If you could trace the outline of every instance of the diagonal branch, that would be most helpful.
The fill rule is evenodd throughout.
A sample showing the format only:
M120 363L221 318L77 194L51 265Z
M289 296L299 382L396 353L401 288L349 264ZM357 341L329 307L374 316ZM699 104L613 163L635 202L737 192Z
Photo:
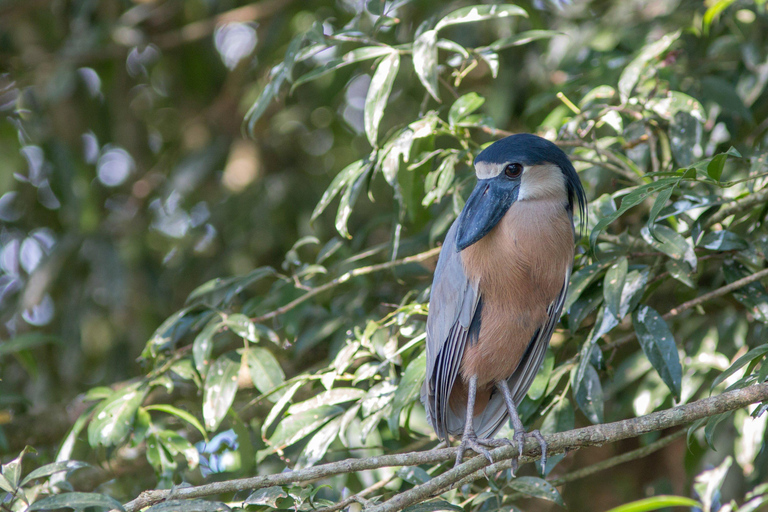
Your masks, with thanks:
M255 322L260 323L285 313L313 297L348 281L352 278L396 267L402 265L427 260L438 255L440 251L440 247L435 247L424 252L397 260L390 261L379 264L356 268L322 285L312 289L289 303L270 312L252 319Z
M574 450L582 447L600 445L690 423L699 419L741 408L753 403L768 400L768 383L763 383L639 417L610 423L590 426L546 436L550 454ZM310 481L345 473L351 473L385 467L432 464L453 460L456 456L456 447L419 452L377 456L364 459L350 459L283 473L220 482L171 490L152 490L143 492L135 499L125 505L126 512L136 512L142 508L167 500L172 495L174 499L189 499ZM482 475L482 469L489 465L485 457L477 456L421 485L397 495L385 502L371 508L369 512L396 512L407 506L427 499L474 473ZM517 454L517 447L505 446L491 451L494 460L499 461L514 458ZM522 461L530 461L540 456L539 444L532 441L526 445Z

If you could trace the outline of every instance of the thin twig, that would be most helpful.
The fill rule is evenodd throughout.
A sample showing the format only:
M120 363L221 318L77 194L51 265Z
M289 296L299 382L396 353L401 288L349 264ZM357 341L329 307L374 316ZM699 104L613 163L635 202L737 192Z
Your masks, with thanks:
M662 316L663 320L668 320L686 311L702 304L710 300L720 297L758 280L768 276L768 267L751 275L740 279L722 287L685 302L674 308ZM611 350L630 342L636 339L636 333L632 332L622 337L601 347L603 351Z
M302 303L317 295L329 290L346 282L352 278L396 267L405 264L424 261L438 255L440 251L440 246L421 253L401 259L354 269L322 285L312 289L303 295L285 305L270 312L252 319L255 322L260 323L286 313Z
M610 423L590 426L546 436L550 454L555 454L588 446L600 445L690 423L699 419L741 408L753 403L768 400L768 382L725 393L643 416ZM376 456L363 459L350 459L282 473L212 483L198 486L173 489L173 499L189 499L315 480L336 475L387 467L442 463L454 459L457 452L456 447L418 452ZM488 461L482 456L476 456L455 468L444 473L421 485L397 495L386 502L371 508L369 512L394 512L429 497L433 492L459 481L488 465ZM135 512L146 507L163 501L170 496L170 490L149 490L142 493L135 499L125 505L126 512ZM514 458L518 455L516 446L505 446L491 451L492 458L498 461ZM531 440L525 446L523 461L530 461L540 456L540 448L537 442Z

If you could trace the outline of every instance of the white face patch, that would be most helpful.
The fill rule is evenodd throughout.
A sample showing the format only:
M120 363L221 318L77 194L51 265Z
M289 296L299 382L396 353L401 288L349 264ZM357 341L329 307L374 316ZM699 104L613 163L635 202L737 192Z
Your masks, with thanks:
M563 201L567 200L567 196L565 178L562 171L557 165L547 163L543 164L530 166L525 167L521 178L521 184L518 194L518 200L529 200L550 198Z
M507 164L490 163L486 162L478 162L475 166L476 175L478 179L489 179L498 176Z

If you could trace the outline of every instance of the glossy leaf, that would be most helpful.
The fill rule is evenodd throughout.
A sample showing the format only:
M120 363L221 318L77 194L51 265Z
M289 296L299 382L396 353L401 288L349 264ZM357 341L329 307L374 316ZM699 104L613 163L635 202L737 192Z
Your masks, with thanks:
M329 420L343 412L343 409L337 406L326 405L311 410L288 416L279 422L275 431L269 439L268 444L274 448L281 450L305 437L324 424Z
M702 512L716 512L718 500L717 497L718 492L722 486L733 461L732 456L727 456L719 466L701 473L695 478L694 489L700 498L702 503Z
M31 504L27 511L44 510L52 510L64 508L71 508L75 510L81 510L90 507L101 509L111 510L115 509L123 511L125 510L120 502L106 495L97 493L75 492L70 492L46 497Z
M662 36L659 40L645 46L630 64L626 66L619 77L618 88L623 102L626 102L639 80L651 61L657 58L661 55L679 38L681 31L678 31Z
M135 414L145 397L148 389L143 383L139 382L127 386L115 392L111 396L100 403L96 408L88 428L88 442L94 448L101 446L109 447L119 445L126 439L132 428Z
M241 364L239 358L230 352L218 358L211 366L206 376L203 393L203 416L205 428L209 431L215 431L225 416L234 400L238 387L238 374Z
M682 380L682 369L675 340L665 321L661 317L653 308L646 306L641 306L633 313L633 322L637 336L643 351L664 382L676 398L680 399Z
M359 177L365 170L367 166L364 160L358 160L349 165L336 175L316 206L311 216L310 221L314 221L327 207L343 188L347 186Z
M365 101L364 116L364 122L365 130L369 143L374 147L379 147L377 142L379 126L392 89L394 81L399 69L400 57L397 52L392 52L381 60L372 78Z
M361 389L349 387L338 387L324 391L305 401L296 403L290 406L288 410L288 414L297 414L309 411L325 405L335 405L359 399L365 396L366 392Z
M207 433L203 426L195 416L188 412L168 404L154 404L143 407L146 411L158 411L173 415L188 423L200 432L204 439L208 440Z
M391 431L395 437L399 437L399 423L401 411L419 396L420 389L426 373L426 350L417 357L411 360L403 373L396 390L392 403L392 412L389 419L389 426Z
M296 467L301 468L309 467L322 460L332 442L337 438L341 424L342 417L337 417L330 421L317 431L308 442L298 459Z
M689 498L677 496L664 495L661 495L639 500L610 509L608 512L647 512L674 507L681 507L700 508L702 505L698 502Z
M340 68L352 64L380 57L391 54L394 49L384 46L366 46L351 50L341 58L332 60L299 77L293 84L291 90L303 84L316 79Z
M686 262L695 270L697 266L697 259L693 248L684 237L672 229L664 225L657 225L653 233L651 233L647 226L641 230L641 234L644 240L656 249L677 260L682 260Z
M720 231L708 232L698 241L697 246L702 247L709 250L718 251L743 250L748 248L748 244L742 237L728 230L718 230Z
M448 120L451 125L455 125L467 116L475 111L482 106L485 101L484 98L476 93L472 92L459 97L452 105L448 114Z
M285 382L285 375L279 363L270 351L260 347L252 346L245 350L245 355L248 366L251 379L255 387L263 394L268 393ZM270 394L269 399L274 402L280 397L275 394Z
M196 369L201 376L205 377L208 368L213 347L213 337L223 325L218 316L209 322L198 334L193 342L192 352Z
M562 32L551 30L527 30L511 36L500 39L489 45L488 48L494 51L498 51L506 48L518 46L534 41L544 39L548 39L561 34ZM482 50L482 48L478 48L478 50Z
M748 352L737 359L730 365L728 369L723 372L715 378L711 385L710 390L712 390L741 368L755 360L768 354L768 344L763 344L748 351ZM763 365L768 364L764 360Z
M749 309L754 318L763 323L768 323L768 291L761 282L757 281L748 284L732 292L733 297ZM741 264L731 261L723 265L723 272L727 282L731 283L750 274Z
M250 318L243 314L238 313L226 316L223 321L223 325L227 327L234 333L244 339L254 343L258 341L258 335L254 324L250 319Z
M463 508L452 504L442 499L437 499L437 500L422 502L405 508L402 512L440 512L444 511L449 512L463 512Z
M602 386L597 372L591 364L587 364L584 373L584 377L577 382L573 382L573 394L579 408L592 423L597 424L603 422L603 407L604 409ZM574 370L573 375L577 374Z
M253 505L265 505L274 508L278 508L277 501L280 499L289 497L288 495L281 486L274 486L265 488L258 489L251 494L245 501L246 504Z
M24 486L28 483L39 478L44 478L60 472L68 472L87 467L91 467L91 465L84 462L73 460L66 460L68 461L63 461L47 464L36 469L29 473L21 482L20 486Z
M463 23L475 22L490 19L499 19L511 16L520 16L527 17L528 15L526 11L520 7L510 4L501 4L499 5L478 5L470 6L458 9L447 15L439 21L435 27L435 30L439 30L447 26Z
M603 283L603 292L607 313L613 315L617 320L621 321L620 312L623 292L627 275L628 267L628 261L626 257L621 257L614 265L610 267L606 273Z
M509 486L516 491L520 492L529 496L547 500L555 503L565 508L565 504L560 494L554 486L545 480L540 478L528 476L521 476L510 481Z
M438 92L437 61L438 57L437 44L437 30L427 30L416 39L413 46L413 63L417 76L427 91L435 100L440 101Z
M152 506L142 512L226 512L231 510L229 506L221 502L198 499L175 500L171 499Z

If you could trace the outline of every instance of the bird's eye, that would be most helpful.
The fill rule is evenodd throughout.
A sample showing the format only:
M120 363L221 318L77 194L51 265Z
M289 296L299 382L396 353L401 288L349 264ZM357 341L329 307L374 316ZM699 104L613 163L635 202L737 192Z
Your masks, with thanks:
M523 166L518 163L513 163L508 165L507 165L504 171L506 176L510 178L519 178L523 171Z

